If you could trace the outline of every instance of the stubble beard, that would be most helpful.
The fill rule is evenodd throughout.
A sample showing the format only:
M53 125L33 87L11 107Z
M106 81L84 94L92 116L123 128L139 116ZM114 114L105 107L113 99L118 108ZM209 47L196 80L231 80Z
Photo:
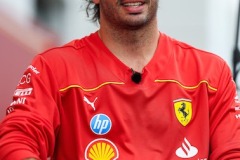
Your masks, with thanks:
M158 1L157 0L155 4L152 4L152 0L148 0L145 2L149 5L148 12L146 15L129 15L125 17L122 16L119 7L115 8L111 6L109 6L103 5L102 10L103 15L110 25L112 25L115 29L132 30L136 30L141 29L145 27L150 24L153 19L156 18L157 14L158 5ZM117 6L120 6L121 4L121 0L117 0L116 2Z

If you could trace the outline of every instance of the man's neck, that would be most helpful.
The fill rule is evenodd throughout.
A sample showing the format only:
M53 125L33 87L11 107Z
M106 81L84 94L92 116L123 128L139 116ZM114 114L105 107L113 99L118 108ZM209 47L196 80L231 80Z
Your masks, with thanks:
M101 27L99 31L99 35L102 40L104 43L113 54L121 61L130 68L133 68L135 71L142 72L142 70L149 62L152 58L154 54L157 47L159 36L160 35L157 26L154 26L150 25L152 26L136 30L118 30L105 27Z

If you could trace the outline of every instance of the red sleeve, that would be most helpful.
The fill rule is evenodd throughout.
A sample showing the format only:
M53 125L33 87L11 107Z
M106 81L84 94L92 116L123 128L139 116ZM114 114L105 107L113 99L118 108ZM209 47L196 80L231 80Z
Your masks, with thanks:
M9 160L15 160L22 159L28 157L33 157L41 159L47 159L47 157L53 154L54 147L55 141L55 135L60 122L58 108L59 104L59 99L58 85L53 73L49 66L45 61L41 55L38 55L28 67L19 82L13 96L13 101L7 109L7 116L3 120L0 125L0 159Z
M214 103L210 109L210 143L211 141L210 150L210 160L226 160L228 159L235 160L239 159L240 155L240 117L239 102L236 90L236 86L232 78L231 73L229 68L226 64L221 72L221 76L219 79L217 95L216 95Z

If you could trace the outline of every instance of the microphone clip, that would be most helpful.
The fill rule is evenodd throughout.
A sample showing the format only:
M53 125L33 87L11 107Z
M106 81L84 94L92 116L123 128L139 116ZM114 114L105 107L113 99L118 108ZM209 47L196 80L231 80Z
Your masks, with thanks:
M139 84L140 83L142 78L142 74L138 72L134 71L131 67L132 73L131 79L134 83Z

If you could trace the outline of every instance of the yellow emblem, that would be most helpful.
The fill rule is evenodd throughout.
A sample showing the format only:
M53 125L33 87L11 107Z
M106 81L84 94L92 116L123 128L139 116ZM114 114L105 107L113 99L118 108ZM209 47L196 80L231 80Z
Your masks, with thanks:
M187 99L178 99L172 102L174 102L174 107L176 116L179 122L184 126L185 126L191 121L192 115L192 105L191 100Z
M114 160L118 159L119 155L117 147L110 141L106 139L101 139L101 138L93 141L88 145L85 151L85 159L88 160Z

